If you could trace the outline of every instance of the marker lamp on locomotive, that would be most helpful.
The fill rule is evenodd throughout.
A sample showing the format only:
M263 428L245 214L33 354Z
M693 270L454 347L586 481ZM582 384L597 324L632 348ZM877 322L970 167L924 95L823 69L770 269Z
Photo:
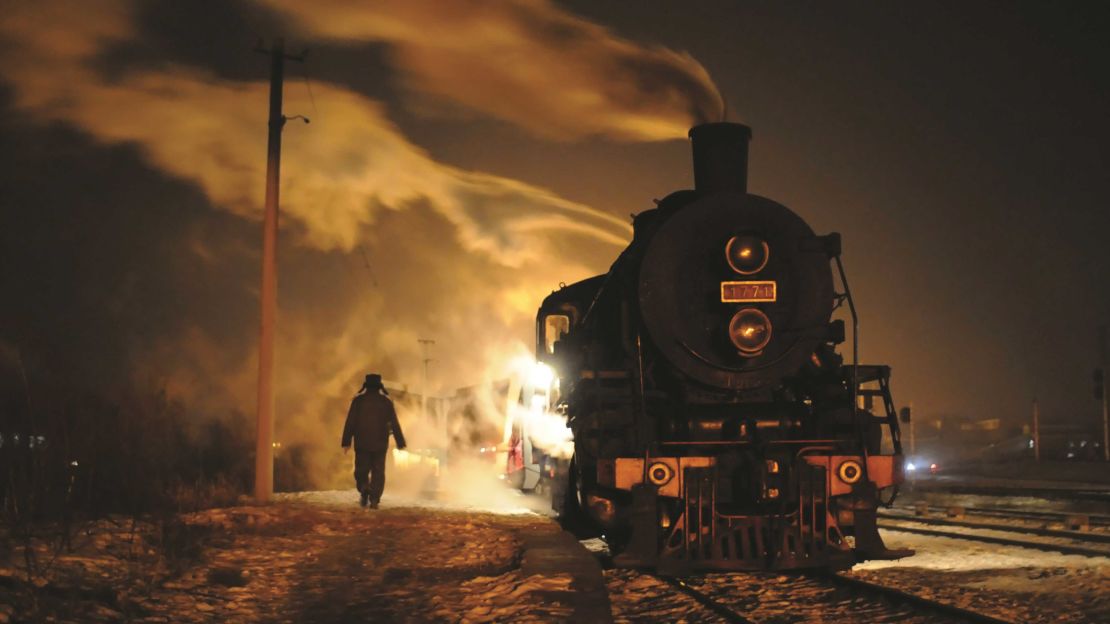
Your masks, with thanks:
M837 470L837 474L841 481L847 484L853 484L857 482L861 479L863 473L861 464L854 460L848 460L841 463Z
M726 245L726 258L731 268L738 273L744 275L749 275L757 273L765 267L769 258L769 246L766 241L752 235L739 235L731 238Z
M662 462L657 462L650 465L648 469L648 477L651 483L660 487L668 483L673 478L674 473L670 466Z
M729 336L732 342L742 355L749 356L758 355L767 345L771 339L772 329L771 323L767 316L759 310L754 308L745 308L738 311L732 318L729 325Z

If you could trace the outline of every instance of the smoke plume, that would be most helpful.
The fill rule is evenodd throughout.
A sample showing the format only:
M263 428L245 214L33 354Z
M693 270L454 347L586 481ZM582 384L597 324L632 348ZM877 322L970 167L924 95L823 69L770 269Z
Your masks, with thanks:
M318 117L308 127L291 120L284 133L277 382L278 441L309 446L313 472L331 476L341 464L334 451L347 402L366 371L414 385L422 373L418 338L435 338L430 391L437 393L510 375L510 361L531 349L526 345L538 302L561 281L572 282L603 270L631 233L626 221L516 180L438 163L387 119L382 104L341 85L321 84L314 88ZM58 269L72 283L63 304L27 296L21 320L6 324L12 341L25 343L31 317L43 336L78 336L82 323L95 339L71 339L66 357L95 372L112 368L105 361L118 358L134 382L159 386L197 411L253 413L256 337L258 231L264 180L266 83L224 80L204 68L166 64L105 73L100 63L106 50L138 36L132 4L100 1L95 12L74 1L15 4L0 21L0 72L13 110L39 129L62 123L104 150L136 152L149 172L201 193L208 211L183 212L174 198L150 195L116 206L114 197L81 197L87 228L108 240L79 243L73 256L91 270ZM630 140L680 137L692 119L718 114L719 99L703 69L689 57L665 50L642 48L544 2L450 5L426 2L305 4L273 1L267 3L302 21L311 37L383 41L392 47L398 68L413 87L523 126L541 135L562 138L601 134ZM59 243L45 226L16 261L37 264ZM5 203L5 225L22 223L28 205ZM116 192L130 185L107 171L96 180ZM119 260L102 266L80 249L113 254ZM135 180L135 189L158 187ZM7 275L4 283L26 283Z
M380 41L391 45L393 59L412 88L511 122L544 137L566 139L598 134L632 141L682 138L693 123L722 120L724 101L704 68L689 55L660 47L645 47L619 37L603 27L562 10L547 0L530 0L441 2L434 0L389 0L369 3L352 0L330 0L308 3L291 0L263 0L289 14L313 36L345 41Z

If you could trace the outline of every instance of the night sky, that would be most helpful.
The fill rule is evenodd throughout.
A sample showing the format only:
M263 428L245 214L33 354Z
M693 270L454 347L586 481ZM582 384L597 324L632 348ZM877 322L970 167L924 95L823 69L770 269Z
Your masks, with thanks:
M528 352L536 306L556 285L605 271L629 235L628 216L692 182L686 127L722 114L753 127L749 191L783 202L820 232L839 231L861 321L862 360L893 365L896 403L913 403L920 417L1026 418L1034 395L1046 420L1094 423L1099 411L1090 391L1098 324L1110 322L1110 193L1105 186L1110 163L1110 20L1091 3L819 3L439 2L29 2L17 0L0 20L0 343L6 392L20 358L32 378L70 383L109 393L128 386L160 387L200 410L253 413L261 204L265 163L267 59L252 48L283 34L291 51L309 48L307 62L288 65L285 114L310 116L312 123L290 122L285 129L278 346L278 436L332 427L362 373L379 369L390 379L419 383L419 337L435 338L433 383L443 392L505 374L507 361Z

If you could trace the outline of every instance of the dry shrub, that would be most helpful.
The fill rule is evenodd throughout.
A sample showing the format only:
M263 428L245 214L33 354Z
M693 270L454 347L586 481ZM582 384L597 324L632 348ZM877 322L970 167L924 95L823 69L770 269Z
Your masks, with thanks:
M0 550L21 559L28 581L48 580L51 558L34 553L51 552L55 555L71 547L72 537L82 525L112 515L158 526L154 538L166 561L176 564L196 558L202 537L176 520L177 513L233 504L246 489L253 465L251 434L244 418L228 415L223 418L189 412L185 405L168 401L163 393L130 394L111 400L91 394L67 394L63 392L37 402L26 401L11 412L16 418L0 422L3 442L0 446Z

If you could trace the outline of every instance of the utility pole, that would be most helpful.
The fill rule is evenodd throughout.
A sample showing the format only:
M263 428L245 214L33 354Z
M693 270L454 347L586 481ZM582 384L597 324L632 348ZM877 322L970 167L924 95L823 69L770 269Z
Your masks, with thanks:
M277 38L269 51L258 47L257 51L269 54L271 61L266 182L260 296L260 323L255 476L254 493L256 502L265 502L270 499L273 489L273 427L274 393L273 378L277 283L276 249L277 243L281 142L281 135L286 119L282 112L284 60L303 61L304 55L294 57L285 55L283 39Z
M1037 400L1035 397L1032 404L1033 416L1032 430L1034 454L1035 462L1040 462L1040 455L1041 448L1039 430L1039 405Z
M429 347L435 344L435 341L430 339L418 339L418 343L421 345L423 370L421 397L421 415L423 420L427 423L428 417L427 407L429 373L429 364L433 360L427 357L427 352Z

